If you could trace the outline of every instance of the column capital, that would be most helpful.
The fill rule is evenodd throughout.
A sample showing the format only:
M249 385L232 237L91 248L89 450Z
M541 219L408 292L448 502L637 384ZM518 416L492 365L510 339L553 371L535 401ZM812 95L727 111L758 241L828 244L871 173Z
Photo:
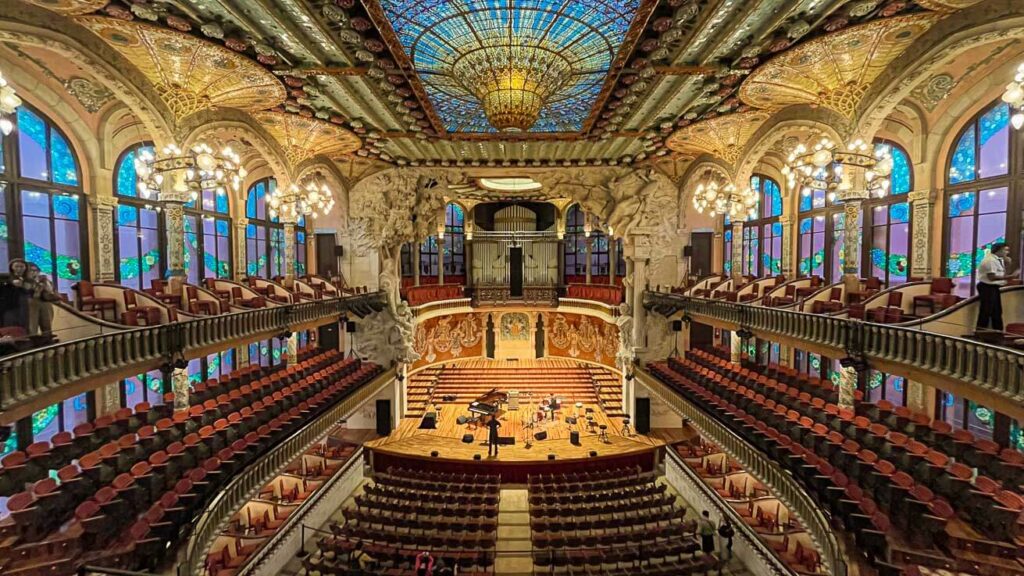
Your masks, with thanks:
M101 211L111 211L118 206L119 202L117 196L100 195L96 195L89 198L91 206L95 209Z
M925 189L923 190L915 190L908 193L907 196L908 200L912 202L922 202L935 203L937 199L937 193L935 190Z

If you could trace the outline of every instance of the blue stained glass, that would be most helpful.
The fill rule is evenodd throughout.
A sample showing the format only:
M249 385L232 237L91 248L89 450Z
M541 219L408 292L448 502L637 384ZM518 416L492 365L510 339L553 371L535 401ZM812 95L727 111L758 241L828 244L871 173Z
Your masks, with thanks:
M222 236L227 236L229 233L229 224L227 220L217 219L215 223L216 230L216 234Z
M909 208L909 204L905 202L891 204L889 212L890 223L905 223L909 222L910 211Z
M0 449L0 457L5 455L16 450L17 448L18 440L16 432L12 430L12 431L8 439Z
M969 191L968 193L956 194L950 197L948 215L951 217L955 217L973 213L976 203L976 195Z
M37 435L48 427L56 418L58 414L58 404L53 404L37 412L32 415L32 429L33 437Z
M137 175L134 163L136 153L134 150L125 154L122 159L117 171L116 190L117 195L129 197L136 197L137 193Z
M77 166L74 155L67 141L57 131L51 131L51 157L52 179L55 183L74 186L78 184Z
M962 135L956 146L948 175L949 183L954 184L973 181L976 177L975 126L973 123Z
M56 217L71 220L79 220L79 215L80 203L78 198L72 196L60 195L54 195L52 200L53 204L53 211Z
M118 226L134 226L138 220L138 210L134 207L126 205L118 205Z
M771 223L771 232L772 236L778 237L782 236L782 224L778 222Z
M306 239L306 235L305 233L301 231L297 231L296 234L296 241L301 244L305 243Z
M229 211L229 202L227 194L215 194L215 211L219 213L227 214Z
M800 221L799 230L800 234L809 233L812 231L813 222L813 218L805 218Z
M813 208L812 203L812 196L810 193L806 193L801 192L800 196L799 205L799 212L808 211Z
M47 169L48 146L47 141L47 125L44 119L30 110L26 106L22 106L17 109L18 140L21 174L22 176L38 180L49 180Z
M262 194L263 184L259 182L248 191L246 203L246 218L257 218L257 197Z
M1009 106L1004 103L1000 103L991 110L981 117L979 122L980 128L980 145L984 146L991 138L1009 127L1010 115Z
M733 236L733 232L731 228L724 232L724 238L726 242L728 242L732 240Z
M246 227L246 238L257 238L257 227L253 224L248 224Z

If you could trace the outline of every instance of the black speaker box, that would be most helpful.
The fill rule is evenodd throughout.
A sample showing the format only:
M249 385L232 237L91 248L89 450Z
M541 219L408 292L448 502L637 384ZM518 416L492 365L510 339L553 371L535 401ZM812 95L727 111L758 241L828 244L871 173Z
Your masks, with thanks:
M534 436L535 440L539 441L548 439L547 438L547 432L545 431L540 431L534 434Z
M346 332L349 333L356 333L356 323L352 321L348 321L346 325Z
M579 432L575 430L573 430L570 434L570 440L571 444L575 445L579 445L580 443L580 439Z
M672 330L675 332L681 332L682 330L682 320L673 320L672 323Z
M498 445L515 445L515 436L504 436L498 438Z
M344 257L344 246L340 245L336 245L334 249L334 255L337 257Z
M651 403L650 398L635 398L635 431L639 434L648 434L650 431L650 423Z
M571 417L567 416L566 418L566 422L571 425L575 425L577 422L577 418L575 417Z
M463 425L467 423L469 420L469 418L465 416L460 416L458 417L457 418L457 422L459 425Z
M420 429L436 429L436 412L427 412L421 422Z
M683 247L683 257L691 257L693 254L693 249L692 245L688 245Z
M474 442L474 435L469 433L465 433L462 438L462 442L465 443L470 444Z

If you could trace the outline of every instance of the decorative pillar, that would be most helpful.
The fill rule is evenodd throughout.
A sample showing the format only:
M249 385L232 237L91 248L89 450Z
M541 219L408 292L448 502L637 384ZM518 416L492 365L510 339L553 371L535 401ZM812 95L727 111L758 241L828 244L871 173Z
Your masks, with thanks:
M97 400L96 416L98 417L109 414L113 414L121 408L121 382L119 381L104 386L97 391Z
M793 363L792 361L793 351L791 347L787 345L780 344L779 349L779 366L791 367Z
M743 230L744 226L742 221L732 223L733 232L731 262L732 260L732 277L738 280L743 274Z
M626 292L625 297L625 302L629 303L632 307L634 299L635 285L635 277L634 273L635 267L632 257L626 256L626 278L631 281L625 283Z
M239 368L244 367L249 365L249 347L246 343L234 349L236 350L236 360L237 358L235 369Z
M609 235L608 239L609 245L609 285L615 286L616 270L617 258L618 258L616 242L614 238Z
M115 242L114 227L115 211L118 204L117 198L112 196L94 196L92 200L93 215L96 226L97 268L94 274L94 279L99 282L112 282L116 281Z
M565 281L565 240L560 236L557 242L557 274L558 274L557 281L558 285L562 285Z
M298 332L292 332L286 342L287 364L289 367L298 364Z
M467 287L473 287L472 267L473 245L471 235L468 235L464 240L464 263L465 285Z
M742 338L734 331L730 331L730 361L734 364L738 365L741 363L742 353Z
M926 414L934 418L936 389L919 382L905 379L904 384L906 387L906 407L915 413Z
M185 368L175 368L170 375L171 381L171 390L174 395L174 411L189 410L189 397L190 389L188 376Z
M586 246L585 283L589 286L591 283L592 273L591 269L592 259L592 237L588 236L586 238Z
M173 196L167 194L164 198L164 202L162 207L165 218L165 225L167 240L167 258L169 273L169 279L172 284L172 290L176 289L174 285L175 282L183 282L186 275L185 267L185 240L184 217L184 203L188 200L183 195Z
M248 275L247 266L247 246L246 248L248 219L246 218L239 218L235 220L234 249L235 264L234 269L235 280L240 280Z
M845 217L843 254L844 258L843 269L843 279L847 295L860 289L860 270L859 261L861 238L858 222L860 218L862 200L845 200L843 205Z
M793 254L794 234L793 235L794 216L790 214L786 214L781 216L779 220L782 228L782 240L781 273L788 279L796 278L796 272L794 264Z
M646 259L634 255L634 273L633 277L635 285L633 289L632 311L633 317L633 344L636 349L646 349L646 311L643 305L644 292L646 285Z
M933 276L931 265L931 232L933 213L936 197L933 191L927 190L911 191L908 195L913 215L912 222L910 254L911 268L909 276L922 278L929 280Z
M632 366L626 366L622 379L622 412L628 416L631 422L635 425L635 378L632 372Z
M854 410L854 404L855 394L858 384L858 370L853 366L844 366L840 365L839 376L840 374L838 406L841 409Z
M444 285L445 281L445 268L444 239L439 237L437 240L438 272L438 285Z
M295 246L295 222L284 222L283 227L284 238L283 275L289 280L294 278L295 274L296 249Z
M414 282L414 286L420 286L421 249L421 245L417 242L413 242L414 248L412 252L412 263Z

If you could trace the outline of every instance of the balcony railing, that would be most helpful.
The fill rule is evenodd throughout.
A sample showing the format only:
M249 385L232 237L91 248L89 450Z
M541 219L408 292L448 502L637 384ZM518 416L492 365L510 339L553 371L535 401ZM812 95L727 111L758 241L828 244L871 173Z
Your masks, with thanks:
M281 333L325 323L346 314L361 316L385 308L384 293L371 293L353 296L205 317L198 319L121 331L61 343L0 358L0 422L9 423L13 420L11 412L32 402L48 392L73 385L80 389L86 381L102 378L112 381L127 375L141 373L176 359L188 359L201 356L213 348L263 337L268 334Z
M922 371L969 386L1016 404L1024 403L1024 352L954 336L925 332L911 328L853 320L821 315L670 294L646 292L645 307L654 312L668 316L680 312L698 321L746 329L764 337L783 337L835 350L845 356L859 357L871 363L880 361L911 366L918 372Z
M770 487L775 496L801 521L811 538L822 552L823 561L829 574L836 576L846 576L847 570L843 552L828 521L822 513L819 507L790 474L777 463L712 417L677 394L656 378L643 370L637 370L637 374L641 383L655 396L683 417L707 439L717 445L727 454L741 464L744 469L760 482Z

